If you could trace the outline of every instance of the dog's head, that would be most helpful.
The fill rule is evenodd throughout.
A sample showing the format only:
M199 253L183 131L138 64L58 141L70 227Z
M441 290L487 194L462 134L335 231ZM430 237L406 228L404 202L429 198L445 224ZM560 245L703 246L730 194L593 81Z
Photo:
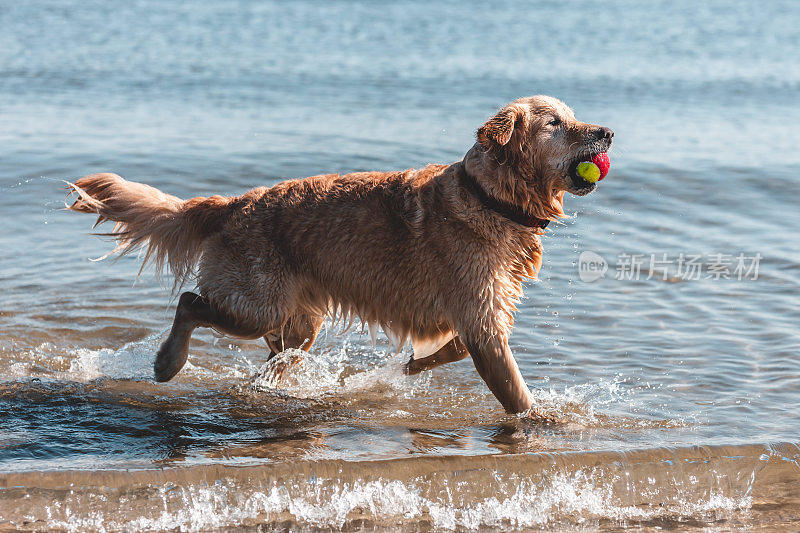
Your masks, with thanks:
M564 191L577 195L589 194L597 185L583 179L577 172L578 164L608 150L612 143L613 131L609 128L578 121L569 107L558 99L540 95L516 100L502 109L477 130L477 140L482 149L483 169L494 170L496 183L485 183L506 200L519 205L540 218L554 218L563 215L561 200Z

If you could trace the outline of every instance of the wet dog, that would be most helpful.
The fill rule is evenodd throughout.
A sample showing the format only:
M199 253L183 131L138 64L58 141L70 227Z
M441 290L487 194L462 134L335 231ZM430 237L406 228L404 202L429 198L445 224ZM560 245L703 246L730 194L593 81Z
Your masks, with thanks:
M579 177L576 165L610 149L613 133L610 129L577 121L568 105L551 97L533 96L509 103L477 130L477 141L459 162L403 171L321 175L257 188L237 197L201 197L185 200L108 173L85 176L70 186L77 197L71 210L99 215L98 222L113 221L118 253L144 248L144 262L171 269L178 285L195 278L199 295L188 291L180 296L171 332L157 353L154 368L157 381L169 381L187 362L190 335L197 327L207 327L237 338L265 338L273 356L288 348L310 349L325 316L336 313L359 318L373 330L379 327L400 347L410 339L414 353L405 370L414 373L471 356L482 379L508 412L524 412L531 406L531 396L508 345L524 281L535 277L541 265L541 236L548 222L563 217L563 193L586 195L597 186Z

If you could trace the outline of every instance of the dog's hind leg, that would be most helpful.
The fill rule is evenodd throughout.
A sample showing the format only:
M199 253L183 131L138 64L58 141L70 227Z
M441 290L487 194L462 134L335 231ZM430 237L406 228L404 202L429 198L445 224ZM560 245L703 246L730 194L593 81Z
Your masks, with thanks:
M414 375L426 370L430 370L444 364L462 360L470 355L466 347L459 337L456 336L441 348L433 354L423 358L417 359L413 357L404 365L403 370L406 375Z
M180 371L187 361L189 342L192 332L198 327L212 327L221 332L235 337L253 339L263 336L266 332L264 328L240 323L227 314L213 307L206 298L190 292L184 292L179 300L172 328L168 337L158 351L154 366L155 377L158 382L167 382Z
M267 334L264 337L271 351L268 359L272 359L275 355L289 348L300 349L307 352L313 344L321 327L324 317L303 314L291 317L283 327Z

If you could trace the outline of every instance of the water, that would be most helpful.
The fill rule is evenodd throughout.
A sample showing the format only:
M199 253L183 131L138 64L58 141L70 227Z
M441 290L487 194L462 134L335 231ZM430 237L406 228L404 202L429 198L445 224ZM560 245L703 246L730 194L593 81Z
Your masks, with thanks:
M163 3L146 0L128 3L30 2L0 5L0 214L0 524L3 528L97 530L269 528L550 529L798 527L800 380L797 294L800 284L798 185L800 8L794 3L556 3L545 5L458 3ZM409 352L394 357L385 338L373 349L368 334L328 324L302 370L276 386L266 378L264 344L195 334L188 366L169 384L152 383L152 359L172 319L174 297L147 271L139 277L136 257L94 262L111 244L88 235L93 219L63 211L63 180L109 170L183 197L240 193L254 186L325 172L405 168L460 159L472 143L475 129L504 102L534 93L552 94L572 105L579 118L615 129L611 174L590 197L566 199L571 219L548 232L542 281L527 287L511 345L541 412L553 422L504 415L468 360L409 378L399 371ZM604 278L584 282L578 267L591 251L608 262ZM680 255L700 255L701 275L677 270ZM759 272L735 272L740 253ZM627 268L639 253L640 275Z

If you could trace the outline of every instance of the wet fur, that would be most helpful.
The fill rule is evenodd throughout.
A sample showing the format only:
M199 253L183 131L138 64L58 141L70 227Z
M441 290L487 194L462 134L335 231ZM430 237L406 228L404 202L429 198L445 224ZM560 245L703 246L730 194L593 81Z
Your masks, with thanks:
M408 339L423 344L458 335L449 349L452 354L471 355L479 372L508 412L528 410L531 397L507 344L524 281L534 278L541 264L541 229L519 225L488 209L463 185L466 173L472 176L488 193L545 220L563 217L563 192L585 194L595 187L575 183L567 169L576 158L607 149L611 138L601 141L598 127L575 120L571 110L559 101L542 95L510 103L478 130L477 141L461 162L395 172L365 172L342 175L332 174L285 181L272 187L259 187L237 197L196 198L184 201L143 184L129 182L114 174L94 174L77 180L72 187L78 198L70 209L99 214L98 222L112 220L120 254L144 247L146 260L171 270L179 283L194 275L200 292L179 306L171 347L164 345L158 359L180 370L188 351L188 337L195 327L214 327L230 334L252 337L265 335L274 352L290 345L275 346L276 341L291 333L306 350L320 324L325 315L340 314L382 327L402 344ZM458 359L453 355L439 358L446 362ZM552 126L554 115L562 124Z

